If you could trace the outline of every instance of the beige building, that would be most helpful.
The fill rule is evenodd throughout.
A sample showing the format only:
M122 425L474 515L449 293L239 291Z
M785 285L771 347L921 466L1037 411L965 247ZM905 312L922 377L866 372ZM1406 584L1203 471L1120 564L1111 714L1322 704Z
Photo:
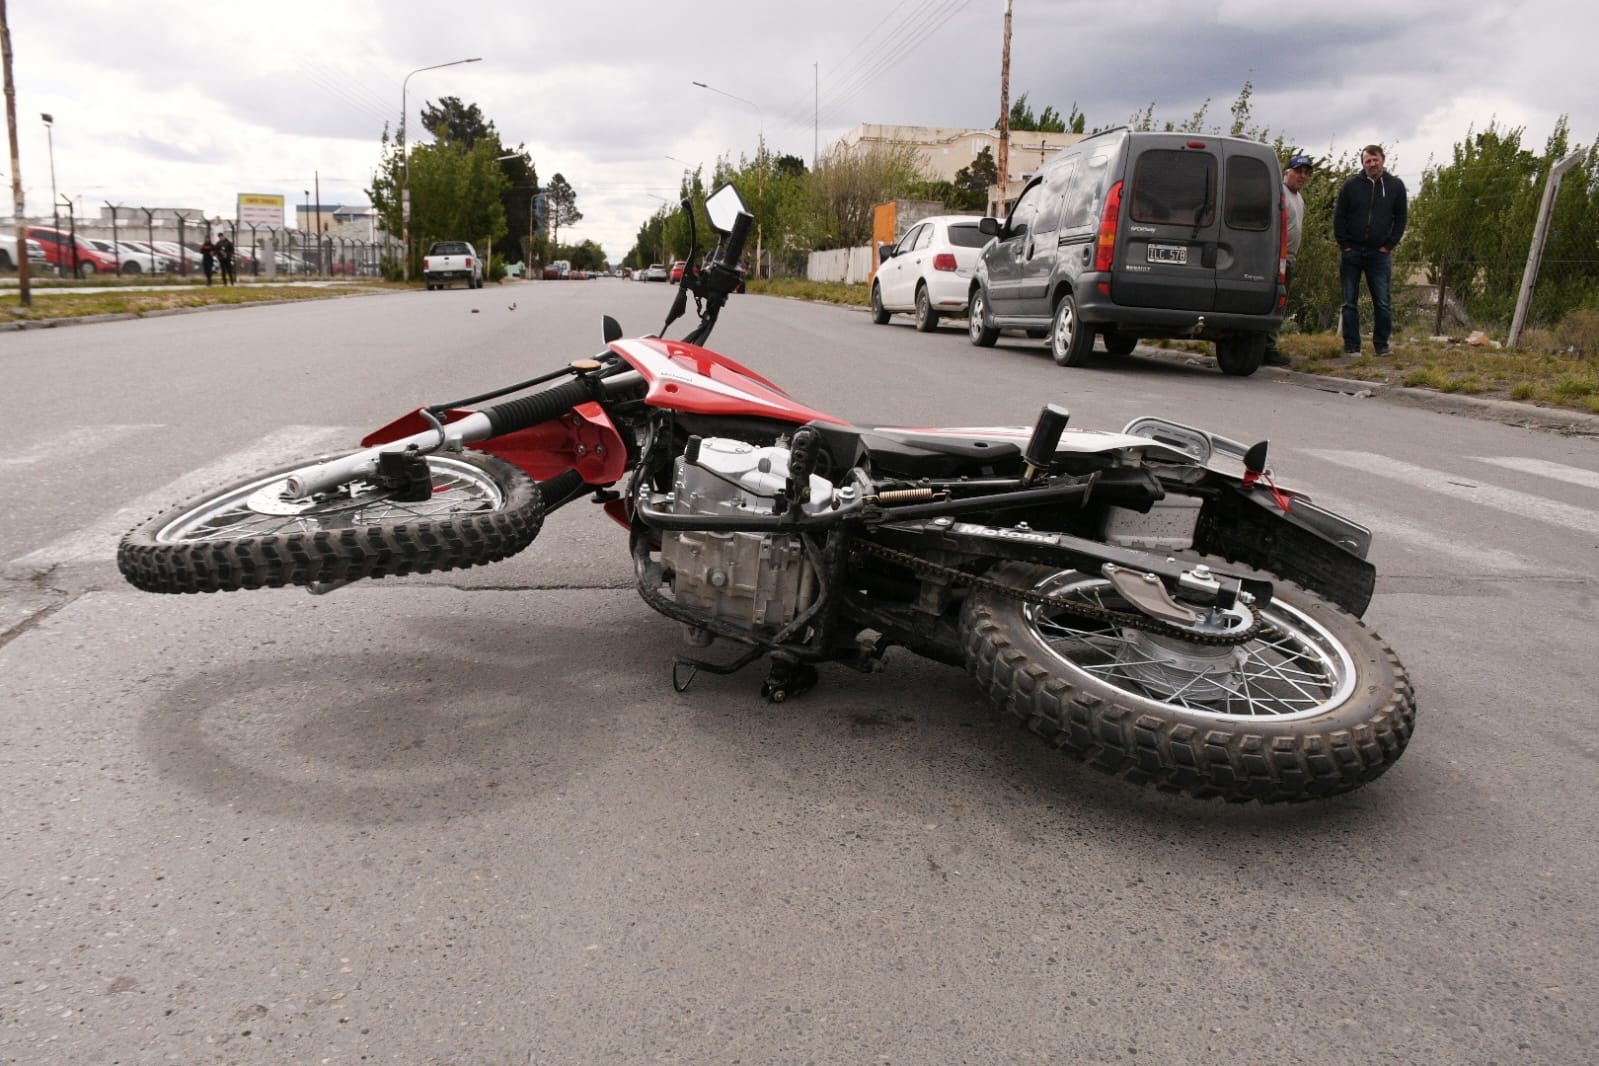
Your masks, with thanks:
M999 158L999 131L995 129L977 129L871 124L862 124L845 133L835 145L843 147L886 145L911 145L923 156L929 180L952 181L960 170L970 165L984 148L988 148L997 163ZM1015 131L1010 134L1007 161L1007 188L1002 204L997 187L990 190L990 214L998 214L1020 190L1023 182L1053 154L1083 139L1084 134L1029 131Z

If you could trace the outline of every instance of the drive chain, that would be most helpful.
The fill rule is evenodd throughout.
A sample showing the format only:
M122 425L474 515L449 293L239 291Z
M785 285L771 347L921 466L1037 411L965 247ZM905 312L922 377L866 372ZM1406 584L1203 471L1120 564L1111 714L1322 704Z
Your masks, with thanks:
M1119 611L1078 600L1056 597L994 581L902 551L860 538L851 538L851 547L900 565L918 574L948 579L951 584L981 588L1012 600L1051 608L1076 616L1170 637L1194 644L1225 646L1243 644L1258 637L1266 626L1258 612L1251 611L1252 623L1243 629L1227 632L1200 632L1174 625L1138 612Z

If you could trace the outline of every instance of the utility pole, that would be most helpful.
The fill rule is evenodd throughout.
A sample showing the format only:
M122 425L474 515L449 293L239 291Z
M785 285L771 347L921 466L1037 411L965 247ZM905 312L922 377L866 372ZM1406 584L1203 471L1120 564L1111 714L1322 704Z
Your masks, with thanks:
M813 160L812 171L816 170L818 164L819 148L819 63L813 63Z
M5 0L0 0L0 60L3 64L3 79L9 140L16 233L15 256L19 277L19 294L21 307L31 307L30 263L27 254L24 218L25 204L19 162L19 153L15 109L15 93L12 69L12 51Z
M1008 163L1009 109L1008 97L1010 49L1012 17L1012 0L1006 0L1004 19L1001 83L1001 107L999 145L997 164L997 178L999 189L999 213L1004 214L1006 205L1008 176Z

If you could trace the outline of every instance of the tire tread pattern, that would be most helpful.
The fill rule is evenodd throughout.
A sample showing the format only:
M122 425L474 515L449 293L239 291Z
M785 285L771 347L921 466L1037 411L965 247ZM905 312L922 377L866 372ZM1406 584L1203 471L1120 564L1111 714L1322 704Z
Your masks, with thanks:
M1011 602L974 599L967 606L961 629L967 667L997 708L1062 752L1095 768L1133 783L1204 799L1218 797L1231 802L1295 802L1331 796L1358 788L1383 774L1402 754L1414 729L1414 692L1407 673L1395 654L1358 619L1338 611L1345 625L1357 626L1386 660L1375 674L1389 679L1384 687L1373 686L1323 717L1283 722L1217 723L1203 725L1126 706L1054 674L1045 660L1030 655L1020 606ZM1313 595L1286 582L1278 583L1304 597ZM1007 578L999 579L1022 585L1014 574Z
M155 534L177 516L196 507L204 498L179 505L151 518L125 535L118 547L118 566L125 578L138 589L158 593L209 593L427 573L493 563L519 552L535 539L543 522L543 505L538 485L519 468L491 455L463 453L471 461L494 474L506 496L501 508L485 512L469 512L427 519L409 519L352 528L254 536L203 542L160 542Z

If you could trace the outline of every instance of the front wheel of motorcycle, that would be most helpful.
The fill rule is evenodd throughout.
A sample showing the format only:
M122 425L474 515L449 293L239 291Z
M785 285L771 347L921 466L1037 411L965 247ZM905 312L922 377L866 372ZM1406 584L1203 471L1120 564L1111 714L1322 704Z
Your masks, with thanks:
M967 667L1000 709L1072 757L1130 781L1201 798L1270 802L1307 800L1349 791L1379 776L1400 757L1410 737L1416 712L1407 673L1391 649L1358 619L1297 585L1274 578L1274 596L1261 613L1264 626L1256 639L1234 646L1195 643L1087 617L1057 606L1018 601L988 587L975 589L962 612L962 637ZM1118 611L1132 610L1109 581L1097 575L1008 562L990 571L989 578L1004 585Z
M422 500L362 480L302 501L287 493L286 478L325 459L303 462L256 476L169 509L127 532L118 546L118 565L126 580L142 590L161 593L212 592L337 582L469 567L501 560L530 545L542 525L543 507L538 486L519 468L492 455L470 452L425 456L432 488Z

